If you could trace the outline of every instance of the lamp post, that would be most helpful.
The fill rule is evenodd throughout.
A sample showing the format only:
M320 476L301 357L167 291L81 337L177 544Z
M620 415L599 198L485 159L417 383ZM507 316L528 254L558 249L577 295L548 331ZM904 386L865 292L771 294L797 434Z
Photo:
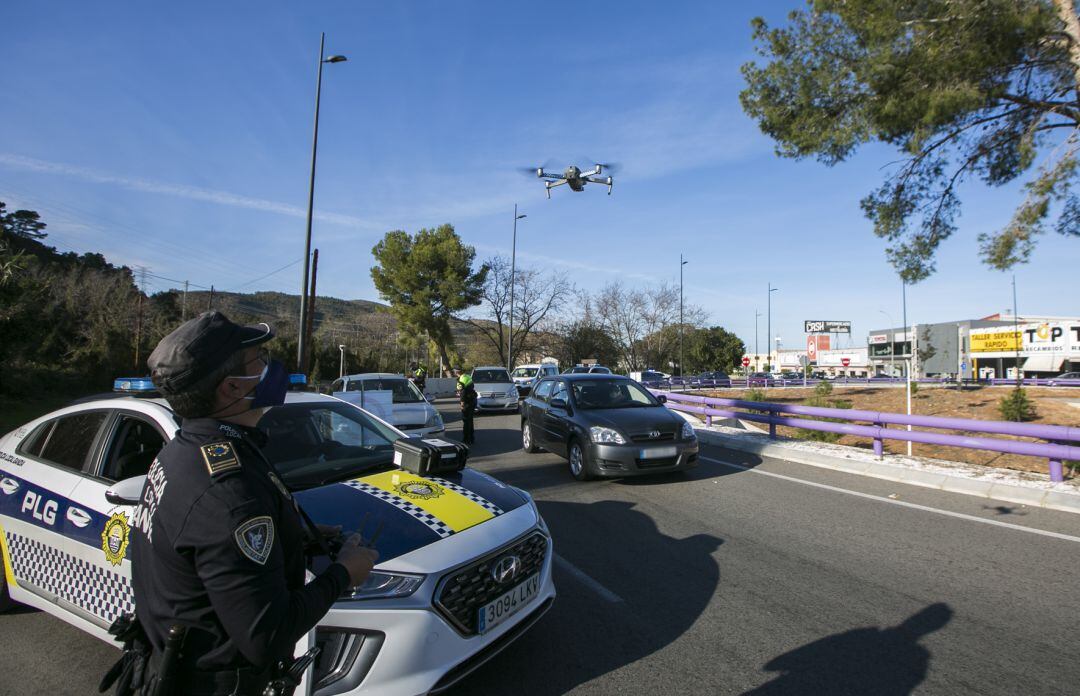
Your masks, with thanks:
M894 344L894 336L892 336L889 341L890 353L890 377L894 377L895 367ZM892 327L894 323L889 314L883 310L878 310L879 312L886 316L889 322L889 326ZM888 331L892 332L891 327Z
M684 255L680 254L680 294L679 317L679 376L684 377L683 327L684 322L683 283L683 267L689 262L682 259Z
M771 359L772 342L771 325L771 294L779 289L777 288L773 288L770 281L768 287L767 326L767 336L769 344L766 348L770 350L770 354L768 357L769 369L771 372L774 368Z
M907 347L908 356L907 360L906 379L906 403L907 415L910 416L912 412L911 395L911 383L914 354L914 334L908 341L908 329L906 311L906 280L902 278L902 298L903 342ZM912 442L909 440L906 447L908 457L912 456ZM912 429L910 423L907 427L909 433Z
M321 33L318 63L315 108L307 214L304 259L301 292L301 299L299 323L297 366L297 371L304 372L305 340L305 332L308 310L308 282L310 270L311 239L318 133L321 87L322 67L324 63L334 63L343 62L348 59L342 55L334 55L324 58L325 33Z
M340 355L340 372L339 377L344 377L345 373L345 347L344 343L339 345Z
M759 337L758 318L763 315L759 311L755 309L755 348L754 352L755 358L755 369L757 366L757 362L759 358Z
M510 300L507 369L509 373L512 369L513 323L514 303L514 293L516 282L516 228L518 220L527 217L525 214L518 214L518 207L515 203L514 211L512 249L512 264L510 280Z

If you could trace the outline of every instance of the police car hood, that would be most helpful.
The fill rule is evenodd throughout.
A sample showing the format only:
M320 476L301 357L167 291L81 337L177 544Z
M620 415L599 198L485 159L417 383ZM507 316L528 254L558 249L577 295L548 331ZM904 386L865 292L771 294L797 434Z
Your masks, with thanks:
M379 532L374 544L379 553L381 563L481 524L485 524L525 504L528 499L515 489L483 473L467 467L457 473L424 477L398 469L380 472L295 493L298 503L317 524L340 525L346 534L355 531L370 539Z

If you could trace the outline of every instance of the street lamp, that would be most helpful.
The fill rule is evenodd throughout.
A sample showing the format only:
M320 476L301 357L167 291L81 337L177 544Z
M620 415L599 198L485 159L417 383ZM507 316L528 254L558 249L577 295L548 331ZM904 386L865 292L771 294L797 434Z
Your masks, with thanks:
M679 331L679 376L683 378L684 374L683 332L684 315L683 292L683 267L689 262L682 259L684 255L680 254L680 298Z
M755 309L755 364L757 360L759 355L759 339L758 318L763 315L759 311Z
M512 264L510 280L510 301L507 367L509 373L512 369L513 320L514 306L514 293L516 282L516 228L518 220L528 216L525 214L518 214L518 208L516 203L514 209L512 252Z
M890 354L890 377L894 377L895 375L894 336L892 336L892 328L889 329L890 336L889 340ZM877 310L881 313L886 316L889 322L889 326L892 327L894 323L889 314L883 310Z
M340 355L340 372L339 377L344 377L345 373L345 344L339 345Z
M324 58L325 32L321 33L318 64L314 121L306 228L304 259L301 292L298 343L297 368L298 372L305 372L305 351L306 347L305 332L308 310L308 286L310 270L311 238L318 132L320 104L322 67L324 63L337 63L347 61L346 57L342 55L334 55Z
M773 288L770 281L768 287L767 328L767 338L772 336L771 331L771 294L779 289L777 288ZM771 357L771 345L766 347L770 350L770 354L767 359L769 364L770 372L773 368ZM769 342L771 343L771 337Z

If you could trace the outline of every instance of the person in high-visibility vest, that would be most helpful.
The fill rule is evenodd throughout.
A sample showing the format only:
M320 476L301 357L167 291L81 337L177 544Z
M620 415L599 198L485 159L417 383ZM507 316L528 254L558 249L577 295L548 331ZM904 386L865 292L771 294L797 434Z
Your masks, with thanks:
M426 368L421 364L414 362L410 365L411 376L413 382L421 392L424 392L426 384Z
M474 434L474 421L477 399L477 395L471 375L465 374L459 374L457 386L463 425L463 436L462 441L466 444L473 444L475 439Z

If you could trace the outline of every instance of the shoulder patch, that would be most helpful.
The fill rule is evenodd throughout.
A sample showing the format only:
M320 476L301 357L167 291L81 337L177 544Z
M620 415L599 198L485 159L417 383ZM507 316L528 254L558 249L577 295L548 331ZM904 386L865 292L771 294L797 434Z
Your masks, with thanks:
M201 451L209 474L213 477L232 470L239 469L241 466L232 444L228 442L217 442L201 446Z
M260 565L265 565L273 546L275 531L272 518L268 516L258 516L243 522L234 532L234 537L241 552L244 556Z

